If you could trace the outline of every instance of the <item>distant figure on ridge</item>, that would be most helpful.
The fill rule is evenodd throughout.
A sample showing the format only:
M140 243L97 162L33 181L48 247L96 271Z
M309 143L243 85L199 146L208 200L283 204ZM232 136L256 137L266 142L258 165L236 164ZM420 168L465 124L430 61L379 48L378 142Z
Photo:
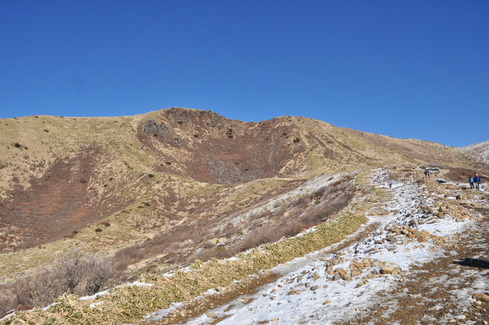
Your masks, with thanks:
M424 172L425 177L429 177L430 175L430 171L427 167Z
M471 176L470 175L469 182L470 188L473 189L474 187L474 178Z
M388 181L389 188L392 188L393 181L390 179Z

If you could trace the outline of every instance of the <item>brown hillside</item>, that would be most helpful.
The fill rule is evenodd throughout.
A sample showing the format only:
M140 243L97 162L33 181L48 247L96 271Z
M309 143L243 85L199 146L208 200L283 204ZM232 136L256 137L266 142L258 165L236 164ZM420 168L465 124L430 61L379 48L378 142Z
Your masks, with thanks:
M151 258L173 263L218 254L227 255L263 241L276 240L278 235L290 235L321 221L346 204L359 189L354 184L352 171L381 166L436 166L473 168L472 163L458 149L424 141L398 139L336 127L324 122L300 117L281 117L257 123L231 120L210 111L173 108L130 117L80 118L35 116L0 120L0 244L2 277L52 259L52 254L76 246L120 256L121 267ZM293 192L314 177L324 177L325 187L318 192ZM288 224L292 227L274 235L258 231L265 224ZM283 206L280 213L272 212L270 207ZM324 176L333 173L346 173L339 176ZM324 202L318 203L317 197L324 197Z
M294 160L303 160L306 149L299 136L300 132L298 125L272 120L259 123L247 123L240 121L232 121L212 112L178 109L174 108L162 111L155 119L146 120L138 135L138 139L144 146L158 157L154 169L159 172L175 174L205 182L220 184L239 184L262 178L283 177L292 177L298 175L302 170L304 163L290 163Z

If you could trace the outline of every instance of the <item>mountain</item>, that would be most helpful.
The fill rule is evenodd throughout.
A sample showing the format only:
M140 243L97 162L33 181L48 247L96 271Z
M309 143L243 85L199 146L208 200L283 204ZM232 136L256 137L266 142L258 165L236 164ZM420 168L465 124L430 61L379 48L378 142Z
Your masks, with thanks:
M203 220L210 223L206 229L216 232L212 240L227 235L215 229L219 222L233 215L242 214L252 205L297 186L313 176L383 166L422 166L439 165L455 167L471 166L469 160L456 148L425 141L399 139L337 127L327 123L307 118L287 116L256 123L228 119L213 112L179 108L172 108L140 115L127 117L82 118L46 116L33 116L0 120L0 252L5 253L61 242L63 247L79 245L92 249L103 246L104 250L113 252L127 246L142 242L164 233L193 238L199 235L187 231Z
M33 116L0 120L0 279L10 281L33 267L52 261L56 254L77 247L115 257L118 270L159 270L175 265L185 265L197 259L206 260L213 257L227 257L251 247L292 235L322 222L348 204L361 189L355 178L359 171L385 166L395 168L443 167L453 171L447 175L456 181L465 181L466 176L475 171L487 176L487 142L464 148L457 148L420 140L400 139L343 128L309 118L286 116L260 122L246 122L228 119L211 111L179 108L170 108L136 116L92 118ZM324 176L335 181L319 189L298 191L307 182ZM279 232L269 230L269 225L282 225ZM270 206L282 206L280 211L271 211ZM324 199L321 204L313 205L320 198Z
M0 208L1 224L0 249L3 253L51 243L62 240L63 246L77 244L93 246L94 240L113 250L149 238L183 225L189 226L197 220L220 217L244 212L247 206L260 201L262 196L269 196L295 186L316 175L349 171L380 166L415 166L444 165L454 167L470 166L456 148L419 140L403 140L336 127L324 122L300 117L281 117L258 123L227 119L213 112L179 108L173 108L131 117L80 118L43 116L34 116L2 120L0 126Z

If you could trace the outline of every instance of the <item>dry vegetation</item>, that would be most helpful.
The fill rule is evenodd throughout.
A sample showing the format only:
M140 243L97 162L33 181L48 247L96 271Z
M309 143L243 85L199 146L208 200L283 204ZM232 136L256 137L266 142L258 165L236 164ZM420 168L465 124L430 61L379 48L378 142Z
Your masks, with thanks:
M0 286L0 316L15 308L19 310L32 308L36 306L47 306L54 302L56 298L64 294L73 294L81 296L90 295L97 292L111 279L113 272L111 262L96 255L85 253L78 249L75 249L65 254L59 258L51 265L40 268L33 273L19 279L12 283Z
M238 253L263 244L276 241L284 237L291 237L310 227L325 221L332 215L336 213L348 203L357 191L348 176L334 183L324 186L310 193L295 198L288 202L280 202L270 211L266 209L246 220L237 224L233 224L234 218L224 214L210 222L206 219L202 219L194 223L173 228L171 233L159 234L150 240L128 247L117 252L115 258L116 270L124 270L130 265L145 259L153 258L159 256L157 262L165 261L169 264L187 265L197 259L205 261L214 258L227 258ZM180 253L186 251L185 257ZM153 263L147 268L152 269Z
M212 259L205 263L197 259L190 267L190 271L177 271L170 277L146 273L139 276L141 280L154 286L124 286L113 289L111 295L100 296L96 298L97 308L89 307L95 301L79 301L76 296L67 294L57 299L57 304L45 311L39 310L32 312L18 313L7 320L4 324L22 324L26 322L49 324L118 324L137 321L152 312L169 307L171 303L190 300L213 288L231 286L237 281L246 281L249 276L268 274L266 270L318 249L326 247L338 242L354 232L366 221L364 213L369 206L364 202L347 209L342 213L324 223L319 224L314 231L301 236L263 245L259 248L237 255L238 259L232 260L222 260Z
M77 249L57 261L53 266L40 268L30 275L2 287L2 312L4 313L13 308L26 309L36 306L44 306L50 304L58 296L69 294L83 295L93 293L110 280L115 284L124 273L128 266L158 255L160 257L151 259L137 272L159 272L206 261L226 258L255 247L293 236L308 228L325 222L348 204L355 195L360 195L365 192L356 187L350 175L336 176L322 177L329 180L326 185L307 191L298 191L303 194L287 199L288 192L279 191L282 195L262 196L259 202L268 201L272 208L260 209L261 213L252 215L247 222L241 222L238 227L222 221L233 220L233 216L209 223L204 218L202 224L196 223L196 227L182 226L180 230L168 235L159 235L154 238L118 251L112 258L96 260L90 254L83 254ZM282 247L281 257L274 257L266 267L272 267L284 259L292 258L301 254L302 249L311 250L325 243L317 238L307 245L301 242L301 249L292 251L292 255L284 253L286 249ZM94 231L112 226L109 222L98 223ZM213 242L208 238L215 237L223 238L227 236L233 240ZM247 277L258 269L254 268L245 273ZM347 227L358 227L359 223L354 222ZM329 234L327 241L338 238ZM161 256L165 256L166 262L162 261ZM167 263L171 257L173 263ZM251 229L245 233L244 228ZM99 278L103 275L103 283ZM109 263L115 268L109 268ZM259 268L265 267L260 263ZM201 232L209 234L204 236Z
M355 230L364 219L359 215L344 213L337 217L337 213L368 190L353 171L382 166L402 166L413 167L442 165L453 168L452 178L461 178L477 170L485 177L489 172L488 168L457 149L424 141L398 139L341 128L311 119L287 116L257 123L230 120L209 111L174 108L137 116L105 118L72 118L36 116L0 120L0 280L4 281L0 294L0 314L13 307L45 306L62 293L66 295L46 318L37 314L33 319L56 323L64 317L68 323L75 323L92 313L94 323L106 322L97 310L77 301L73 295L88 294L103 285L92 273L107 271L104 280L112 284L134 278L145 272L150 275L193 264L198 281L179 271L172 281L156 278L154 288L123 288L117 292L147 292L157 296L155 303L143 308L134 301L116 301L106 317L115 323L137 318L151 308L163 308L173 299L180 300L192 297L209 286L224 285L233 279L241 279L294 257L336 241ZM65 283L71 275L63 258L56 261L54 257L75 247L100 255L71 251L72 263L83 266L77 285ZM220 259L240 255L239 262L225 263L222 279L204 279ZM322 177L323 184L305 191L303 186L316 177ZM297 233L316 225L317 231L306 236L294 237ZM110 314L127 310L124 320ZM262 245L262 249L246 255L241 253ZM100 298L109 307L111 298ZM63 280L50 285L54 277Z

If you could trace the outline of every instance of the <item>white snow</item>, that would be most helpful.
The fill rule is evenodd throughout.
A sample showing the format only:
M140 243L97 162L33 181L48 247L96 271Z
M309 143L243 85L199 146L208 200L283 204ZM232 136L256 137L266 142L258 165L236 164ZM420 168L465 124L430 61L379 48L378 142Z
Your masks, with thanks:
M327 253L327 248L297 259L287 264L278 266L274 271L283 275L280 279L261 288L256 294L244 296L188 321L187 325L221 324L226 325L267 323L274 324L332 324L336 322L344 323L363 310L373 306L380 291L390 289L404 278L394 275L384 275L368 280L361 285L363 275L371 272L373 268L380 269L379 264L364 270L361 276L353 277L352 281L333 281L326 268L326 261L333 258L341 258L342 262L334 266L334 270L338 268L348 269L352 261L369 258L398 267L405 271L415 264L426 262L447 253L443 249L429 241L422 243L410 240L394 244L384 240L388 234L385 225L407 225L412 219L417 222L419 231L426 230L438 236L448 236L463 231L472 221L458 222L450 217L438 220L425 220L420 210L421 205L432 205L435 201L411 179L393 184L391 201L385 203L385 209L391 213L380 216L369 216L370 222L380 224L375 233L363 241L346 248L336 255ZM386 170L380 169L377 176L372 182L377 186L386 188L388 176ZM146 320L157 320L168 314L173 308L149 315ZM396 301L392 300L383 316L387 317L396 307ZM467 292L459 292L460 296L467 300Z

